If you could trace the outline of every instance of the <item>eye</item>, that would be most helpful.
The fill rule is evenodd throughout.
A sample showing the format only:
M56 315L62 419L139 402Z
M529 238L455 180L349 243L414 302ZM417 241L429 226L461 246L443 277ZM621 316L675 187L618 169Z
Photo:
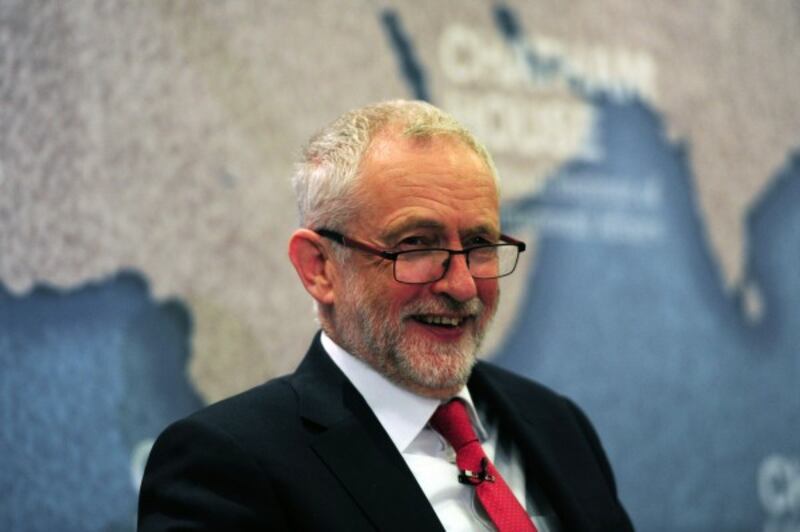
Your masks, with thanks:
M420 235L406 236L398 243L396 247L401 250L416 249L429 248L434 246L432 238Z
M494 241L486 237L482 236L475 236L468 239L463 244L464 248L481 246L494 244Z

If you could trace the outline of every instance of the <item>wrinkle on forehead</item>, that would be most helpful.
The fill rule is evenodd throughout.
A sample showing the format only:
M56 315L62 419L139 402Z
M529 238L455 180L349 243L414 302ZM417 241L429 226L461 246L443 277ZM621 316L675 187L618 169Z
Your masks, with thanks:
M460 139L449 137L434 137L421 139L401 137L376 139L365 154L359 169L361 176L354 192L359 195L367 195L367 188L370 195L375 192L371 185L386 186L393 186L397 188L416 189L408 192L424 196L436 187L453 196L467 196L477 194L493 196L495 203L499 206L499 193L494 176L478 154L473 151ZM413 161L431 155L438 145L441 149L435 151L436 159L434 163L423 168L412 168ZM443 178L471 179L470 186L451 187L447 184L441 182ZM469 172L462 174L453 171L465 162L473 163ZM404 182L396 182L397 178L407 175L413 169L414 177L423 178ZM452 147L458 148L459 153L453 153Z
M391 160L398 152L407 154L410 158L419 153L439 147L458 147L462 153L461 156L466 156L475 161L481 168L483 173L488 176L493 187L497 189L497 180L491 169L479 154L463 140L457 136L444 133L435 133L430 135L416 136L406 135L402 126L395 124L386 127L374 135L363 155L358 170L362 178L364 169L370 165L381 165L381 161ZM446 153L451 164L456 162L457 157L453 152ZM440 154L444 156L441 149Z
M363 225L374 226L386 237L412 228L427 229L443 234L450 228L462 235L479 233L494 235L499 232L499 214L497 196L493 186L468 185L460 187L461 177L448 176L445 184L437 183L422 185L401 184L384 175L372 182L372 186L366 187L359 201L361 205L358 221ZM475 182L474 177L463 180Z
M360 211L353 224L364 232L363 236L376 237L378 233L392 235L415 224L433 229L442 234L447 230L451 233L478 233L493 235L499 232L499 197L493 175L482 159L460 139L442 136L423 139L383 135L375 140L361 166L362 177L354 192Z

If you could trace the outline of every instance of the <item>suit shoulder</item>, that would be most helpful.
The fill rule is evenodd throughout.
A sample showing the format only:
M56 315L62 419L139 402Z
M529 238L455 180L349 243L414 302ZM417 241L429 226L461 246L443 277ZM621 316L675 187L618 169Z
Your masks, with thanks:
M525 395L538 401L551 401L561 403L566 402L570 402L569 399L548 387L536 381L512 372L489 362L481 361L476 365L474 376L479 379L484 379L496 387L516 396Z
M288 382L288 377L284 376L269 381L265 383L209 405L172 424L167 430L176 426L196 427L197 429L225 433L237 440L247 441L247 435L252 435L256 433L271 432L284 429L293 424L297 418L297 399L294 391Z
M259 411L263 412L263 408L267 406L270 410L285 408L296 401L294 392L288 382L288 376L282 376L213 403L198 411L192 416L205 416L209 417L224 416L237 413L246 414Z

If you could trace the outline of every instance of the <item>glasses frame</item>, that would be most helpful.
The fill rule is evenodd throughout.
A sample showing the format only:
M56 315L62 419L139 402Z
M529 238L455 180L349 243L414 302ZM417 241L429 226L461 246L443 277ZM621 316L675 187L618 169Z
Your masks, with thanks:
M393 262L393 276L396 281L403 284L426 284L439 281L447 275L453 255L464 255L469 268L469 253L473 250L481 248L494 248L508 246L514 246L518 249L517 257L511 270L507 273L493 277L472 277L476 279L495 279L507 276L514 272L518 263L520 253L526 251L526 244L521 241L507 235L501 234L498 238L504 243L492 244L483 244L469 247L459 250L444 248L425 248L393 252L380 249L346 236L336 231L324 228L314 230L314 232L343 246L361 251ZM440 277L425 282L410 282L397 279L396 268L398 257L408 253L417 253L421 251L445 251L449 253L445 267Z

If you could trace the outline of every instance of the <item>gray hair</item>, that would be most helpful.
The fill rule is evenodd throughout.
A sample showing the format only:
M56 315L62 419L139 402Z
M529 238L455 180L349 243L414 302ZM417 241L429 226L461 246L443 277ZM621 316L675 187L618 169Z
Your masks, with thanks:
M451 136L462 141L484 161L497 182L497 173L493 162L488 152L469 131L450 115L428 103L420 101L392 100L371 105L347 112L312 137L303 152L301 160L291 181L296 195L300 226L310 228L324 227L335 230L344 230L348 220L352 219L357 209L353 193L358 180L361 162L374 137L389 127L399 127L405 136L415 138L425 138L441 135Z

